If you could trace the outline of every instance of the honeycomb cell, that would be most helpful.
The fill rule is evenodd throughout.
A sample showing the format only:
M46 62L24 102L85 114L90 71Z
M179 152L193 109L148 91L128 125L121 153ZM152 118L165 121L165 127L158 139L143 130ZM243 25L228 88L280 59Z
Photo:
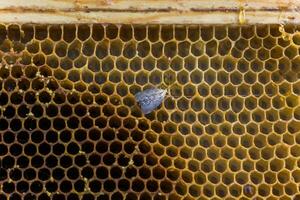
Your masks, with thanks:
M4 199L10 194L10 199L189 199L286 199L297 198L299 177L298 163L300 138L298 133L300 129L299 93L299 38L296 32L299 28L296 24L283 27L290 35L288 40L282 34L278 25L215 26L209 25L120 25L110 24L28 25L6 24L0 26L0 45L2 62L0 68L0 129L3 133L0 137L1 158L0 179L3 183L2 191ZM165 88L169 91L161 106L150 114L143 115L133 96L138 92L151 87Z

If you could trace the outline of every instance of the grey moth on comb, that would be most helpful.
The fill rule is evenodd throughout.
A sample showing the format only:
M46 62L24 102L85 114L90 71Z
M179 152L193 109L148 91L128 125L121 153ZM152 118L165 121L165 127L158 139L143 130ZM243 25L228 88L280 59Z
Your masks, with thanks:
M146 114L150 113L160 105L164 99L167 92L167 90L166 89L150 88L152 89L147 89L136 94L135 93L135 98L136 100L139 104L143 113Z

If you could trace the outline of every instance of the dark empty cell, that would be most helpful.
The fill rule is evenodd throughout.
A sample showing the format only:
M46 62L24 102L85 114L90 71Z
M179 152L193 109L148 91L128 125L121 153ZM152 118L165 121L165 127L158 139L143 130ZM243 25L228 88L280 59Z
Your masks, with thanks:
M94 172L92 167L86 166L88 167L84 167L81 172L81 175L86 178L89 179L93 177L94 176Z
M82 48L82 53L86 56L92 56L94 54L95 48L95 44L93 40L88 40L84 42Z
M56 193L54 193L52 197L53 200L64 200L65 198L66 197L62 194Z
M229 53L231 49L232 45L230 41L231 40L226 39L222 41L220 41L218 48L218 53L223 56L229 54Z
M19 165L20 168L24 168L28 167L29 163L29 159L25 156L21 156L16 159L16 164Z
M102 88L102 92L108 95L112 95L114 93L115 87L115 86L110 83L105 83Z
M223 87L221 85L215 84L217 85L212 86L211 90L211 94L215 97L219 97L223 95Z
M128 191L128 190L130 187L130 182L126 179L122 179L118 181L118 189L120 189L122 191Z
M182 57L185 57L189 55L190 50L190 46L191 46L189 42L185 41L181 42L178 44L178 55Z
M3 187L2 191L5 193L8 193L9 194L15 191L15 184L12 182L4 182L2 186Z
M10 74L9 69L8 67L3 67L3 65L0 69L0 76L3 80L4 79L8 78L9 74Z
M44 111L42 106L40 105L36 105L32 107L31 111L35 117L41 117L42 116Z
M114 193L113 193L111 197L112 200L116 200L123 199L123 197L122 193L118 192Z
M145 187L144 182L143 181L139 179L135 179L134 181L133 179L132 185L133 186L131 186L133 191L137 192L141 192Z
M107 123L107 118L105 117L100 117L96 119L95 122L95 126L100 127L98 128L102 128L106 127Z
M111 164L115 163L116 159L114 155L109 153L108 153L104 155L103 158L103 162L107 165L113 165Z
M16 188L19 193L24 193L28 192L29 188L29 183L25 181L21 181L17 183Z
M41 128L43 130L48 130L51 126L51 121L47 118L41 118L39 121L39 128Z
M55 52L57 56L62 57L66 56L67 54L67 48L68 48L66 43L62 41L61 41L55 45Z
M47 81L48 83L46 87L50 90L54 91L59 89L59 87L58 82L54 79L49 79L51 80ZM61 92L60 90L59 92Z
M99 85L95 83L91 83L88 87L88 91L92 92L90 93L96 94L100 93L100 89Z
M24 153L29 156L31 156L35 154L36 154L37 150L35 145L30 143L28 144L26 144L24 148Z
M125 177L129 179L134 178L132 177L136 177L137 173L137 170L134 168L130 166L126 168Z
M100 166L102 167L98 167L96 170L96 174L97 178L101 179L105 179L108 178L108 171L106 167Z
M232 84L237 85L241 83L242 82L242 78L243 78L241 73L238 72L234 72L230 74L230 79L231 83L234 83Z
M95 198L93 194L83 194L82 199L83 200L94 200Z
M81 50L81 43L77 40L74 41L70 44L69 44L67 52L68 59L69 58L73 60L77 58L78 57L79 57Z
M52 155L49 155L47 158L46 156L45 163L48 168L53 168L57 166L58 165L58 161L56 157Z
M45 193L41 193L38 197L38 200L50 200L51 199L48 194L44 192Z
M22 127L22 121L19 119L12 119L10 122L10 127L12 131L17 131L21 129ZM1 131L1 127L0 125L0 129ZM1 124L1 119L0 122Z
M147 57L145 56L149 55L150 49L150 45L148 41L143 41L137 44L137 51L139 56L142 57Z
M50 153L51 149L51 147L48 143L44 142L40 144L39 147L39 153L43 155L46 155Z
M62 116L67 117L71 116L72 114L72 107L70 105L66 104L64 105L62 105L60 109L60 112Z
M184 60L184 65L185 69L190 70L188 71L192 71L196 66L196 59L194 57L190 56L188 58L187 56Z
M121 152L122 148L122 143L116 141L110 144L110 151L114 153L118 153Z
M24 128L30 131L34 130L35 128L36 130L37 123L38 122L34 119L30 117L26 119L25 118L24 124Z
M143 60L143 68L148 71L152 71L154 69L155 65L155 59L153 57L149 56Z
M89 117L84 117L81 121L81 125L82 127L87 129L92 127L94 124L93 119Z
M208 56L211 57L215 55L216 55L217 51L217 42L214 40L212 40L206 44L206 48L205 51Z
M85 24L82 24L78 26L77 28L78 30L76 31L77 33L78 40L79 38L82 42L83 41L90 37L91 33L90 34L91 30L91 27L89 25Z
M81 129L77 130L76 130L74 134L74 137L76 141L81 142L87 139L87 132L85 130Z
M73 142L72 142L68 144L67 148L67 152L73 155L77 154L78 153L80 149L78 145L79 144L77 144Z
M137 53L137 49L136 44L133 40L132 42L129 42L124 45L123 53L124 57L128 58L129 59L133 58Z
M96 145L96 148L97 152L102 153L107 152L108 148L108 144L107 143L103 141L99 141Z
M170 58L174 57L177 53L177 46L175 42L171 41L171 42L166 43L164 47L164 55L169 58Z
M79 104L75 107L75 114L80 117L84 116L85 114L86 116L87 110L86 106Z
M71 25L67 24L69 25L64 25L63 28L63 39L67 42L72 42L76 37L76 27L75 25Z
M38 178L43 181L50 179L51 173L49 169L47 168L41 168L40 170L39 168L38 174Z
M73 67L72 60L68 58L62 58L60 61L60 67L64 70L69 70Z
M98 141L100 139L101 135L101 131L99 129L95 128L94 128L90 130L89 131L88 136L90 140L94 141Z
M41 143L44 139L44 133L41 131L35 131L31 133L31 137L30 137L32 142L37 143Z
M34 25L35 31L35 38L38 40L43 40L47 38L48 36L48 26L44 25L36 25L35 27Z
M184 71L179 72L177 75L177 79L179 83L183 85L189 82L189 76L188 72L187 72L183 70Z
M8 102L8 95L5 93L1 93L0 96L0 106L6 105Z
M112 180L106 180L103 185L104 186L104 190L108 192L110 192L114 191L116 187L116 183Z
M55 118L53 122L53 128L59 131L65 128L66 124L65 125L65 120L61 118Z
M95 74L95 82L100 85L106 82L107 80L107 73L103 72L99 72Z
M104 40L99 43L98 44L96 47L96 51L95 53L98 58L101 59L105 58L108 54L109 45L109 41L108 40Z
M52 152L56 155L61 155L65 153L65 146L63 144L59 143L58 143L54 145L53 148Z
M103 39L104 37L104 27L100 24L93 24L91 30L92 28L92 34L91 34L93 39L96 41L99 41Z
M18 92L15 92L11 94L10 98L10 102L13 104L17 105L22 103L23 99L23 94L22 94ZM0 102L1 104L1 99Z
M1 44L7 37L7 31L5 26L1 24L0 27L0 38Z
M131 40L133 36L131 35L133 35L133 31L131 26L129 25L122 25L120 29L120 38L125 42Z
M41 168L39 167L43 166L44 162L44 160L42 156L37 155L35 156L31 159L31 166L35 168Z
M68 169L67 172L67 177L72 180L74 180L78 178L79 176L80 178L79 169L76 167L72 167ZM68 158L72 160L71 157L68 157Z
M14 180L12 181L17 181L21 179L22 177L22 171L20 169L14 168L9 170L9 175L10 179Z
M93 72L99 72L100 70L100 63L98 59L94 57L90 57L92 58L89 58L88 63L88 68Z
M47 60L46 63L50 68L54 68L53 69L58 67L59 66L59 62L57 57L54 55L50 55L52 56L47 56Z
M15 108L11 106L7 106L3 112L3 115L4 117L9 119L10 118L14 117L16 112Z
M23 75L22 66L18 65L14 65L13 67L12 65L11 71L11 75L15 78L21 78Z
M51 96L48 92L44 91L42 91L39 95L39 101L42 103L49 103L50 102L52 97ZM26 101L26 96L25 99Z
M157 43L152 44L151 48L151 52L154 57L157 58L161 57L163 52L163 43L159 42L155 42ZM138 54L140 55L140 51L139 53L140 50L138 50ZM141 54L145 51L143 49ZM147 54L143 55L146 56L146 55ZM143 56L142 54L141 56Z
M122 52L123 45L122 41L121 41L117 39L118 40L114 40L110 41L110 54L113 56L120 56Z
M37 196L36 195L31 193L28 193L24 195L24 200L30 200L35 199L33 200L37 199Z
M27 180L32 180L36 178L36 173L35 169L31 168L26 168L28 169L25 169L23 173L23 177Z
M32 182L30 186L30 190L35 193L38 193L42 191L43 190L43 186L42 182L38 181L33 181L35 182Z
M227 121L232 123L236 121L237 121L237 117L236 114L231 111L228 111L225 115L226 122Z
M11 92L11 91L15 90L16 86L16 82L12 79L8 78L10 79L6 79L4 83L4 88L7 92Z
M0 45L0 47L1 51L6 52L10 52L10 50L12 47L11 42L10 44L9 40L4 40L3 42L2 40L2 45Z
M53 50L53 44L50 40L46 40L42 42L41 45L41 49L44 54L48 55L52 54Z
M45 64L45 58L43 54L38 54L34 56L33 59L33 63L37 66L41 66Z
M19 144L15 144L11 145L9 150L11 154L11 155L16 156L20 155L22 152L22 146ZM5 150L4 151L5 153Z
M52 173L52 177L56 180L60 180L64 178L65 176L65 170L61 168L57 168L53 169Z
M151 170L146 167L143 167L139 169L139 176L144 179L146 179L150 178L151 174Z
M67 193L71 191L72 189L72 183L69 181L65 180L61 182L60 185L60 191L64 192L62 193Z
M9 25L7 29L7 35L10 40L15 41L19 41L21 36L20 29L18 25ZM3 32L4 34L4 31Z
M25 74L27 78L33 78L31 79L36 78L36 73L37 75L38 69L36 67L29 65L30 66L26 66L25 70Z
M123 172L123 170L119 167L116 166L110 169L110 176L113 178L120 178L122 176Z
M47 116L52 117L53 117L57 116L58 112L58 107L55 105L51 104L46 107L46 112ZM49 125L49 122L48 123Z
M111 24L105 27L105 29L106 37L110 39L113 39L117 37L118 35L118 31L119 31L117 26L112 24Z
M159 26L157 25L151 25L147 27L148 29L147 34L148 32L148 37L147 35L148 39L152 42L156 42L155 41L159 40Z

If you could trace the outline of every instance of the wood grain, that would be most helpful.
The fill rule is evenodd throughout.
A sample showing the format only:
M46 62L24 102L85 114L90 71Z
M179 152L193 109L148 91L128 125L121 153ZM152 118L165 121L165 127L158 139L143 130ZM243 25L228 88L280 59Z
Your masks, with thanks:
M238 24L242 23L253 24L270 24L287 23L300 24L300 0L219 0L215 1L207 0L10 0L8 1L0 1L0 21L6 23L111 23L150 24Z

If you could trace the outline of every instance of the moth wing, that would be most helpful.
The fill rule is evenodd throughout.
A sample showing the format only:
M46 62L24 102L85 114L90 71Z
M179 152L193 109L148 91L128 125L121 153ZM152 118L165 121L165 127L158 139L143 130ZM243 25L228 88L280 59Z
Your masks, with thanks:
M152 101L150 101L150 103L146 105L141 105L142 112L145 114L147 114L151 112L159 106L163 102L165 95L165 93L164 92L160 93L162 92L158 93L157 93L152 97L154 97Z

